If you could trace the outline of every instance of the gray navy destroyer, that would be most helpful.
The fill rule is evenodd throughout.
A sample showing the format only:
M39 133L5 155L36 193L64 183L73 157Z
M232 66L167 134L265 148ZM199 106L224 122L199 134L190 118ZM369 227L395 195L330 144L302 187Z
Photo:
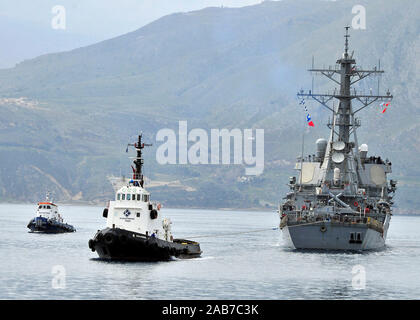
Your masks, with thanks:
M327 69L317 69L313 67L309 71L322 74L340 86L331 94L317 94L301 90L298 94L299 99L311 98L332 112L332 117L328 122L330 133L329 140L320 139L316 140L316 155L300 156L294 168L299 172L298 177L290 177L289 184L290 190L279 207L280 225L284 238L290 247L298 249L353 250L376 250L384 248L392 213L393 197L396 190L396 181L388 180L387 176L391 171L391 162L378 156L368 156L368 147L365 143L359 146L355 130L362 124L356 116L358 112L378 101L389 101L393 98L389 91L385 95L358 94L352 86L357 82L371 75L383 73L379 66L367 71L357 66L353 54L349 54L348 41L349 35L346 27L344 52L334 67ZM339 102L337 107L330 105L335 98ZM357 101L357 108L351 101Z

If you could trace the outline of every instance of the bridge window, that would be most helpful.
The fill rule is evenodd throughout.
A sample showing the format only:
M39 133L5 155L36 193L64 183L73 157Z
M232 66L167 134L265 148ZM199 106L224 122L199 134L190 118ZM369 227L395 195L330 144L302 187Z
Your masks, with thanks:
M50 209L51 209L51 207L49 205L45 208Z
M121 194L119 192L117 195L117 200L120 200L121 196Z
M130 194L127 194L127 200L130 200L131 196Z
M140 217L140 212L137 212L137 217Z
M132 200L136 200L136 195L134 193L132 196Z
M125 194L122 194L122 200L125 200Z
M141 195L139 194L137 194L137 201L140 201L141 199Z
M149 200L149 195L143 195L143 200L144 202L148 202Z

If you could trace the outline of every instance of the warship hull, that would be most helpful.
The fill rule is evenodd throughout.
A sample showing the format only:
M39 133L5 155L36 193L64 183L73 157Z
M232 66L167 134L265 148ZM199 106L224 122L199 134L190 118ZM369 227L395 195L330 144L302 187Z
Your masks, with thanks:
M385 246L386 234L386 230L382 233L370 228L366 226L350 226L334 225L331 221L316 225L296 225L286 226L282 229L283 237L288 247L293 249L334 250L354 251L377 250L382 250Z
M105 260L126 261L161 261L170 260L174 257L183 259L188 258L195 258L200 256L202 252L199 244L193 241L181 239L174 239L173 242L167 241L139 233L117 228L107 228L97 232L94 239L89 240L88 246L92 251L96 251L100 258Z

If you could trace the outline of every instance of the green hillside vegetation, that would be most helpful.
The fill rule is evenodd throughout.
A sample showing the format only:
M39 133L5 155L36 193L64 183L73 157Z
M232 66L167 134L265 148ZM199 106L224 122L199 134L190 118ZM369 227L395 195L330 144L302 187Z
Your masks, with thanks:
M101 203L114 195L106 175L129 174L130 169L125 147L141 129L146 139L155 145L146 151L146 175L151 182L152 197L167 206L235 208L274 208L287 190L288 177L294 174L294 162L301 149L302 133L306 126L304 110L297 103L296 92L302 88L310 89L312 78L308 71L313 55L317 66L333 65L344 49L343 26L351 24L353 4L363 4L367 9L367 30L351 30L350 47L358 64L367 68L376 65L379 58L386 73L381 78L382 91L390 90L395 97L385 115L375 105L361 112L362 126L358 132L359 142L369 144L369 154L391 159L394 171L392 178L399 180L396 206L399 212L418 212L420 201L417 196L420 174L418 156L420 152L420 110L416 104L420 64L417 58L420 46L418 13L420 5L419 1L337 1L287 0L240 8L209 8L194 12L173 14L162 18L136 31L93 45L66 52L45 55L18 64L15 68L0 70L0 201L37 201L50 189L59 201ZM178 120L187 120L189 129L234 128L261 128L265 130L265 169L263 175L244 181L240 179L244 174L244 166L188 165L159 165L155 160L157 130L164 128L178 129ZM308 106L316 126L305 136L305 152L314 153L316 138L329 136L325 124L331 114L313 101ZM334 90L333 84L315 76L315 91ZM362 83L357 89L376 93L377 79Z

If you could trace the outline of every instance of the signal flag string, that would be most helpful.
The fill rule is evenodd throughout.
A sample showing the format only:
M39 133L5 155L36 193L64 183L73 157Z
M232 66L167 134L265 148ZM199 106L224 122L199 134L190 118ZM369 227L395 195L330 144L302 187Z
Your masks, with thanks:
M305 104L305 100L303 99L302 99L299 104L303 105L304 108L307 114L306 116L306 120L309 126L314 127L315 127L314 122L312 120L308 110Z
M390 102L384 102L380 104L380 107L384 108L383 109L381 113L382 113L382 114L386 112L387 108L390 106Z

